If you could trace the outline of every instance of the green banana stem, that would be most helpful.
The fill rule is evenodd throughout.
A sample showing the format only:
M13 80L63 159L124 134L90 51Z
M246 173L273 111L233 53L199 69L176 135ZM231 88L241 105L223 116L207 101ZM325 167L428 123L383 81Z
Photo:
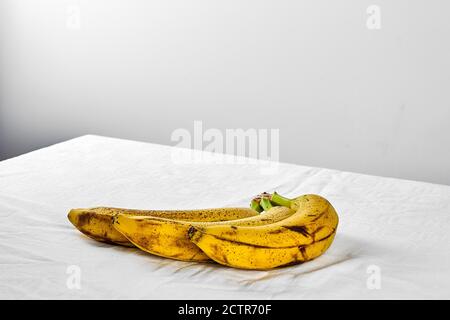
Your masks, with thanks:
M268 198L264 197L263 197L260 202L261 207L265 210L263 211L267 211L274 206L272 204L271 202Z
M280 206L284 206L290 208L292 204L292 200L287 198L280 195L276 192L274 192L271 196L270 200L275 204Z
M260 199L258 198L256 198L252 200L250 206L252 209L260 213L264 211L265 210L261 207L260 203Z

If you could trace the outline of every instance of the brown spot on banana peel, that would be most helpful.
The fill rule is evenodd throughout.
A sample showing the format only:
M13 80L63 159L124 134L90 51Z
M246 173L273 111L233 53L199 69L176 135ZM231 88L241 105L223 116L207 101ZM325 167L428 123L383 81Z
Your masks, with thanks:
M328 214L329 204L326 209L321 213L311 220L314 222L318 220L324 216L324 215Z
M311 237L310 233L307 231L306 226L283 226L283 228L290 230L294 232L300 233L302 235L306 237Z
M278 234L283 232L284 231L280 228L278 229L276 229L268 232L268 234Z
M329 234L322 238L318 240L317 240L314 242L313 243L319 242L327 239L334 235L336 232L336 228L334 228L333 227L332 232L329 233Z
M223 253L222 255L222 259L225 264L228 265L229 265L229 261L226 255Z
M188 232L184 232L184 237L179 237L177 236L173 238L154 236L148 233L143 233L138 230L132 234L124 234L133 244L142 250L157 256L185 261L194 261L201 262L210 260L188 237ZM178 250L162 250L167 245L172 245ZM167 240L172 244L166 244ZM191 256L187 256L192 252L193 252Z
M144 246L148 246L148 240L146 238L140 237L136 242L141 245Z
M298 247L299 251L301 255L302 259L300 261L298 258L293 256L293 261L283 265L281 265L275 268L281 268L296 265L301 264L307 261L312 260L316 258L310 259L309 258L306 252L306 248L312 245L326 240L331 237L335 235L336 229L337 228L334 228L331 233L330 233L326 236L310 244Z
M179 239L175 240L175 245L181 248L182 247L186 245L186 240L184 239Z
M195 243L195 241L197 241L199 240L198 236L199 232L201 234L195 227L191 226L188 230L188 238ZM197 238L196 236L197 233Z
M302 256L303 261L307 261L308 259L308 258L305 247L303 246L302 246L298 248L300 249L299 250Z
M321 242L326 240L335 235L336 231L336 228L333 228L331 232L322 238L315 241L309 244L297 247L299 254L293 254L292 257L293 261L271 268L265 268L259 269L264 270L278 268L282 268L295 265L301 264L307 261L315 259L317 257L310 258L307 254L306 249L310 246ZM226 265L230 266L229 261L225 253L220 250L216 244L210 244L211 251L214 258L218 260L218 262L222 262ZM296 248L292 246L288 247L280 247L276 248L254 245L236 241L232 241L215 236L211 236L225 242L234 243L238 245L243 245L250 246L255 248L276 249L285 249ZM203 235L201 231L197 230L193 227L189 230L191 240L195 243L200 241L200 240ZM258 268L254 270L259 270Z
M95 207L89 208L73 209L69 211L68 216L69 221L81 232L95 240L110 243L118 244L133 247L133 244L114 227L114 225L120 225L116 218L118 214L129 216L143 216L162 217L170 219L178 219L184 221L226 221L260 215L256 211L249 208L216 208L200 210L145 210L127 209L103 207ZM210 219L212 211L220 216L214 215L214 219ZM106 235L103 233L107 225L109 229Z
M69 221L77 228L79 229L86 225L90 223L91 219L94 215L94 212L84 211L81 209L73 209L69 211L68 216Z
M68 220L82 233L92 239L102 242L110 244L117 244L110 239L104 237L108 235L107 231L99 231L103 233L94 233L90 231L86 228L91 222L91 220L95 219L95 213L91 212L86 212L81 209L71 209L68 214Z
M316 240L316 234L321 231L321 230L325 228L325 226L321 226L317 228L311 235L313 238L313 242L317 241Z
M224 252L221 251L217 245L213 244L212 243L210 247L213 255L214 256L217 258L220 258L221 261L226 264L229 264L229 262Z
M307 231L306 226L283 226L282 228L276 229L268 232L268 234L278 234L283 232L283 228L287 229L291 231L296 232L304 236L304 237L311 238L312 242L308 245L314 244L316 242L324 240L330 237L336 230L336 228L332 228L332 231L325 237L320 239L316 239L316 234L327 226L321 226L317 228L314 232L310 233ZM201 234L208 234L205 228L197 226L191 226L188 231L188 236L194 243L199 241ZM273 248L275 247L260 245L249 244L244 242L228 239L223 238L217 235L211 235L220 240L231 242L232 243L248 245L259 248ZM232 235L236 232L224 232L223 234L228 235ZM294 246L288 246L284 248L290 248ZM278 248L282 248L284 247L276 247Z
M192 226L191 226L188 232L189 237L192 242L197 243L199 242L203 234L208 234L196 228ZM216 235L210 235L222 241L228 241L226 242L234 243L240 245L244 245L251 246L257 248L274 249L274 247L250 244L244 242L222 238ZM292 246L288 247L284 247L287 248L292 248ZM277 247L280 248L284 248L282 247Z
M298 260L293 260L293 261L288 263L277 266L276 268L283 268L292 266L304 263L304 261Z
M78 216L78 227L81 228L86 225L90 223L92 216L92 214L90 213L86 213Z
M115 214L114 216L113 214L111 221L113 225L115 224L120 225L119 221L118 220L118 215L120 214Z

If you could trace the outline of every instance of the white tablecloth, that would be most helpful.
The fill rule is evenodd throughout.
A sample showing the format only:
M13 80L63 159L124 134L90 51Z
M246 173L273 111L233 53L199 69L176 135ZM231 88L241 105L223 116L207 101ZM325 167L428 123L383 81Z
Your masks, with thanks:
M372 176L296 165L280 164L277 172L263 173L259 164L225 164L179 163L172 147L88 135L0 162L0 298L65 299L129 299L271 299L354 298L358 299L387 298L450 298L450 186ZM133 208L197 208L231 206L247 206L250 198L260 192L274 190L289 196L315 192L328 198L340 215L340 223L335 241L329 250L316 260L301 265L268 271L248 271L229 268L218 265L181 262L157 257L138 250L100 243L85 237L69 223L66 216L69 209L76 207L109 206ZM73 285L73 277L78 275L80 289Z

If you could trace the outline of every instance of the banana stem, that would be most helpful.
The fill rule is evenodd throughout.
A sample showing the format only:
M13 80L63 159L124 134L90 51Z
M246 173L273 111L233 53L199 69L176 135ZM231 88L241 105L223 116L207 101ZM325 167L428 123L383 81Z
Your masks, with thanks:
M284 206L290 208L292 204L292 200L287 198L280 195L276 192L275 192L271 195L271 199L270 200L275 204L280 206Z
M265 210L263 211L267 211L274 206L272 204L271 202L268 198L264 197L263 197L260 202L261 207Z
M258 198L256 198L252 200L250 206L252 209L260 213L264 211L265 210L261 207L260 203L260 199Z

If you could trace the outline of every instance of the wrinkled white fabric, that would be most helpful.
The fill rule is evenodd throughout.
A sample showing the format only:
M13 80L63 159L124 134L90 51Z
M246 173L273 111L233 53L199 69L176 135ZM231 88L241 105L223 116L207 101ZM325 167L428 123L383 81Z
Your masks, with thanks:
M318 299L450 298L450 186L372 176L296 165L280 164L276 173L263 173L260 166L253 164L223 164L179 163L173 147L88 135L0 162L0 298L7 299L129 299ZM210 264L181 262L157 257L138 250L96 242L79 233L67 220L68 209L78 207L108 206L149 209L199 208L229 206L247 206L250 198L260 192L275 190L290 197L310 192L320 194L330 200L340 215L340 223L335 241L329 250L316 260L301 265L268 271L246 271ZM80 289L73 288L71 264L80 270Z

